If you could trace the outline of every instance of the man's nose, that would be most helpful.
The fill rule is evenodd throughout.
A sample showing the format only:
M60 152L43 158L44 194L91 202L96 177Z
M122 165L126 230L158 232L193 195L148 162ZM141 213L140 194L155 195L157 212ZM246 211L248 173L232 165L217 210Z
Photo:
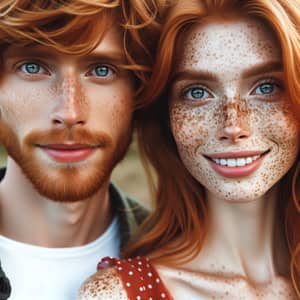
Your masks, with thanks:
M70 128L76 125L84 125L87 120L87 110L88 108L86 104L85 94L83 88L78 79L73 76L73 77L64 78L61 84L59 89L59 93L58 102L55 107L52 116L52 123L57 126L64 126Z
M246 139L251 136L250 123L250 114L245 100L234 98L236 99L227 99L225 98L220 109L221 111L221 124L220 128L218 132L218 140L227 140L233 143L237 143Z

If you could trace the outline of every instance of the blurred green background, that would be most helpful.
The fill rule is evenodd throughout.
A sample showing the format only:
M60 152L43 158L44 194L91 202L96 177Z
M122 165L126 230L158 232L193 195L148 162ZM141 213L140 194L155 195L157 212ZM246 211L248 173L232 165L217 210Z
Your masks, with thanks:
M6 160L6 153L4 148L0 145L0 166L5 166Z

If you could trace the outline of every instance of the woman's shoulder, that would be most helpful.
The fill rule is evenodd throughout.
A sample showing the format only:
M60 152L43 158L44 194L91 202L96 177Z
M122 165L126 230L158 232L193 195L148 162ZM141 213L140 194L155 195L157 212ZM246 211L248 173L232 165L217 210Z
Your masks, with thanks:
M86 281L81 288L80 291L78 300L93 300L97 299L103 300L110 299L127 300L132 299L136 300L143 299L171 299L154 267L152 265L148 258L144 257L140 257L125 259L118 259L106 257L107 258L102 259L98 265L98 272Z
M85 281L81 287L78 296L77 300L129 300L125 289L122 282L122 278L116 266L117 259L113 259L108 257L101 260L97 268L97 272Z

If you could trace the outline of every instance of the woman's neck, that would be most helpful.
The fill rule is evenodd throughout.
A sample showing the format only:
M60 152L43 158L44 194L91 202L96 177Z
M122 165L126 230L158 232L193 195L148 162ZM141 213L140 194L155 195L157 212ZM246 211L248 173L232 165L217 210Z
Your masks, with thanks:
M281 219L278 215L278 187L274 187L261 198L245 203L234 203L221 199L210 193L207 194L208 212L208 230L202 250L198 259L200 268L208 273L215 272L236 274L247 278L254 283L262 283L270 281L274 276L286 274L286 266L288 266L288 253L285 241L284 232Z

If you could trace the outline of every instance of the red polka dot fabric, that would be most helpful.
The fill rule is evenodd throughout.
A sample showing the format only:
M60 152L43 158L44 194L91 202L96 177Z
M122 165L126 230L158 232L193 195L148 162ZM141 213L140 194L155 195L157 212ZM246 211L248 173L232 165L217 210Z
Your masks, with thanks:
M125 289L130 300L172 300L173 298L169 295L167 290L164 285L157 273L155 269L151 264L148 258L144 257L140 257L125 259L120 259L105 257L99 263L97 269L103 269L109 267L115 267L122 280Z

